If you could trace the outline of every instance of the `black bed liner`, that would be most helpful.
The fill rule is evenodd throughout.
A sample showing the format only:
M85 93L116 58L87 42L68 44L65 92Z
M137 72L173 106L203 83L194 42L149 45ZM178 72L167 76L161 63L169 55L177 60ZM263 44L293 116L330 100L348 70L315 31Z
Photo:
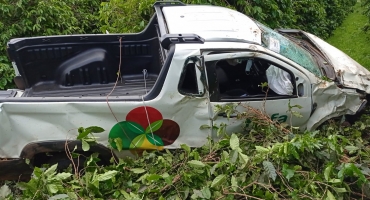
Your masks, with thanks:
M118 80L117 84L113 83L105 84L99 84L89 85L78 87L74 87L72 91L70 88L66 87L55 89L47 90L35 91L31 89L26 91L23 95L25 97L97 97L102 96L104 97L110 94L110 96L139 96L144 95L151 90L155 83L157 77L150 77L144 80L143 75L142 78L127 80L123 78Z
M8 43L8 54L11 60L16 66L19 72L17 85L21 85L25 91L23 97L65 97L88 96L106 96L112 89L117 79L117 74L119 70L119 66L124 81L118 84L112 95L145 95L145 83L142 70L146 70L149 75L146 85L148 91L153 86L160 72L164 62L162 51L159 41L158 30L158 23L155 15L151 20L147 27L143 32L134 34L97 34L53 36L49 36L11 39Z

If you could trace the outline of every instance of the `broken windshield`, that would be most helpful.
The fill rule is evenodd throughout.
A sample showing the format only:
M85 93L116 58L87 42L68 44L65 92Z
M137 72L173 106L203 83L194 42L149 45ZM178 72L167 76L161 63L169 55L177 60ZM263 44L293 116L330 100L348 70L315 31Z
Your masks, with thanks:
M262 45L267 48L286 57L291 60L300 65L311 72L317 76L321 76L321 72L315 60L310 53L305 50L296 44L275 31L260 23L256 21L256 23L262 31Z

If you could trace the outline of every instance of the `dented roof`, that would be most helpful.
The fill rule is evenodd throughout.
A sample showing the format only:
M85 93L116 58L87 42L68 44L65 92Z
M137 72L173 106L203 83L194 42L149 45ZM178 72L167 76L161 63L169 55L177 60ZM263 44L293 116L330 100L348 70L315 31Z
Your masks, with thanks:
M162 9L167 25L168 30L170 34L184 34L189 33L196 34L206 39L223 38L242 39L261 44L261 31L254 21L250 18L236 11L226 8L214 6L172 6L170 7L165 7Z

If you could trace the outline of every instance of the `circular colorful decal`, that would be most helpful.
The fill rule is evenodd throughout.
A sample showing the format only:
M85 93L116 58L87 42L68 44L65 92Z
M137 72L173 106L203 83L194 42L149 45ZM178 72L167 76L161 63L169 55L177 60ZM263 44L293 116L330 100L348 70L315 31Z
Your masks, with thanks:
M122 149L157 149L162 150L164 146L173 144L178 137L180 132L180 128L178 124L173 121L168 119L164 119L161 113L153 107L144 106L133 109L129 112L126 117L126 121L122 121L114 125L110 131L109 136L110 140L110 144L113 148L117 149L117 145L114 139L116 138L120 138L122 142Z

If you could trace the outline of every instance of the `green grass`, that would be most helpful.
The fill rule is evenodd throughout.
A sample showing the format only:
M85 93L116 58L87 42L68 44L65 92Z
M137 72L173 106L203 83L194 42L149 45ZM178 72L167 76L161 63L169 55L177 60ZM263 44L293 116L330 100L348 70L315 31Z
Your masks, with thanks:
M366 16L362 14L364 9L359 1L354 8L354 12L349 14L341 26L337 28L334 32L333 36L327 39L327 42L331 44L341 50L347 54L362 65L368 69L370 69L370 31L366 33L361 28L366 24L368 20Z

